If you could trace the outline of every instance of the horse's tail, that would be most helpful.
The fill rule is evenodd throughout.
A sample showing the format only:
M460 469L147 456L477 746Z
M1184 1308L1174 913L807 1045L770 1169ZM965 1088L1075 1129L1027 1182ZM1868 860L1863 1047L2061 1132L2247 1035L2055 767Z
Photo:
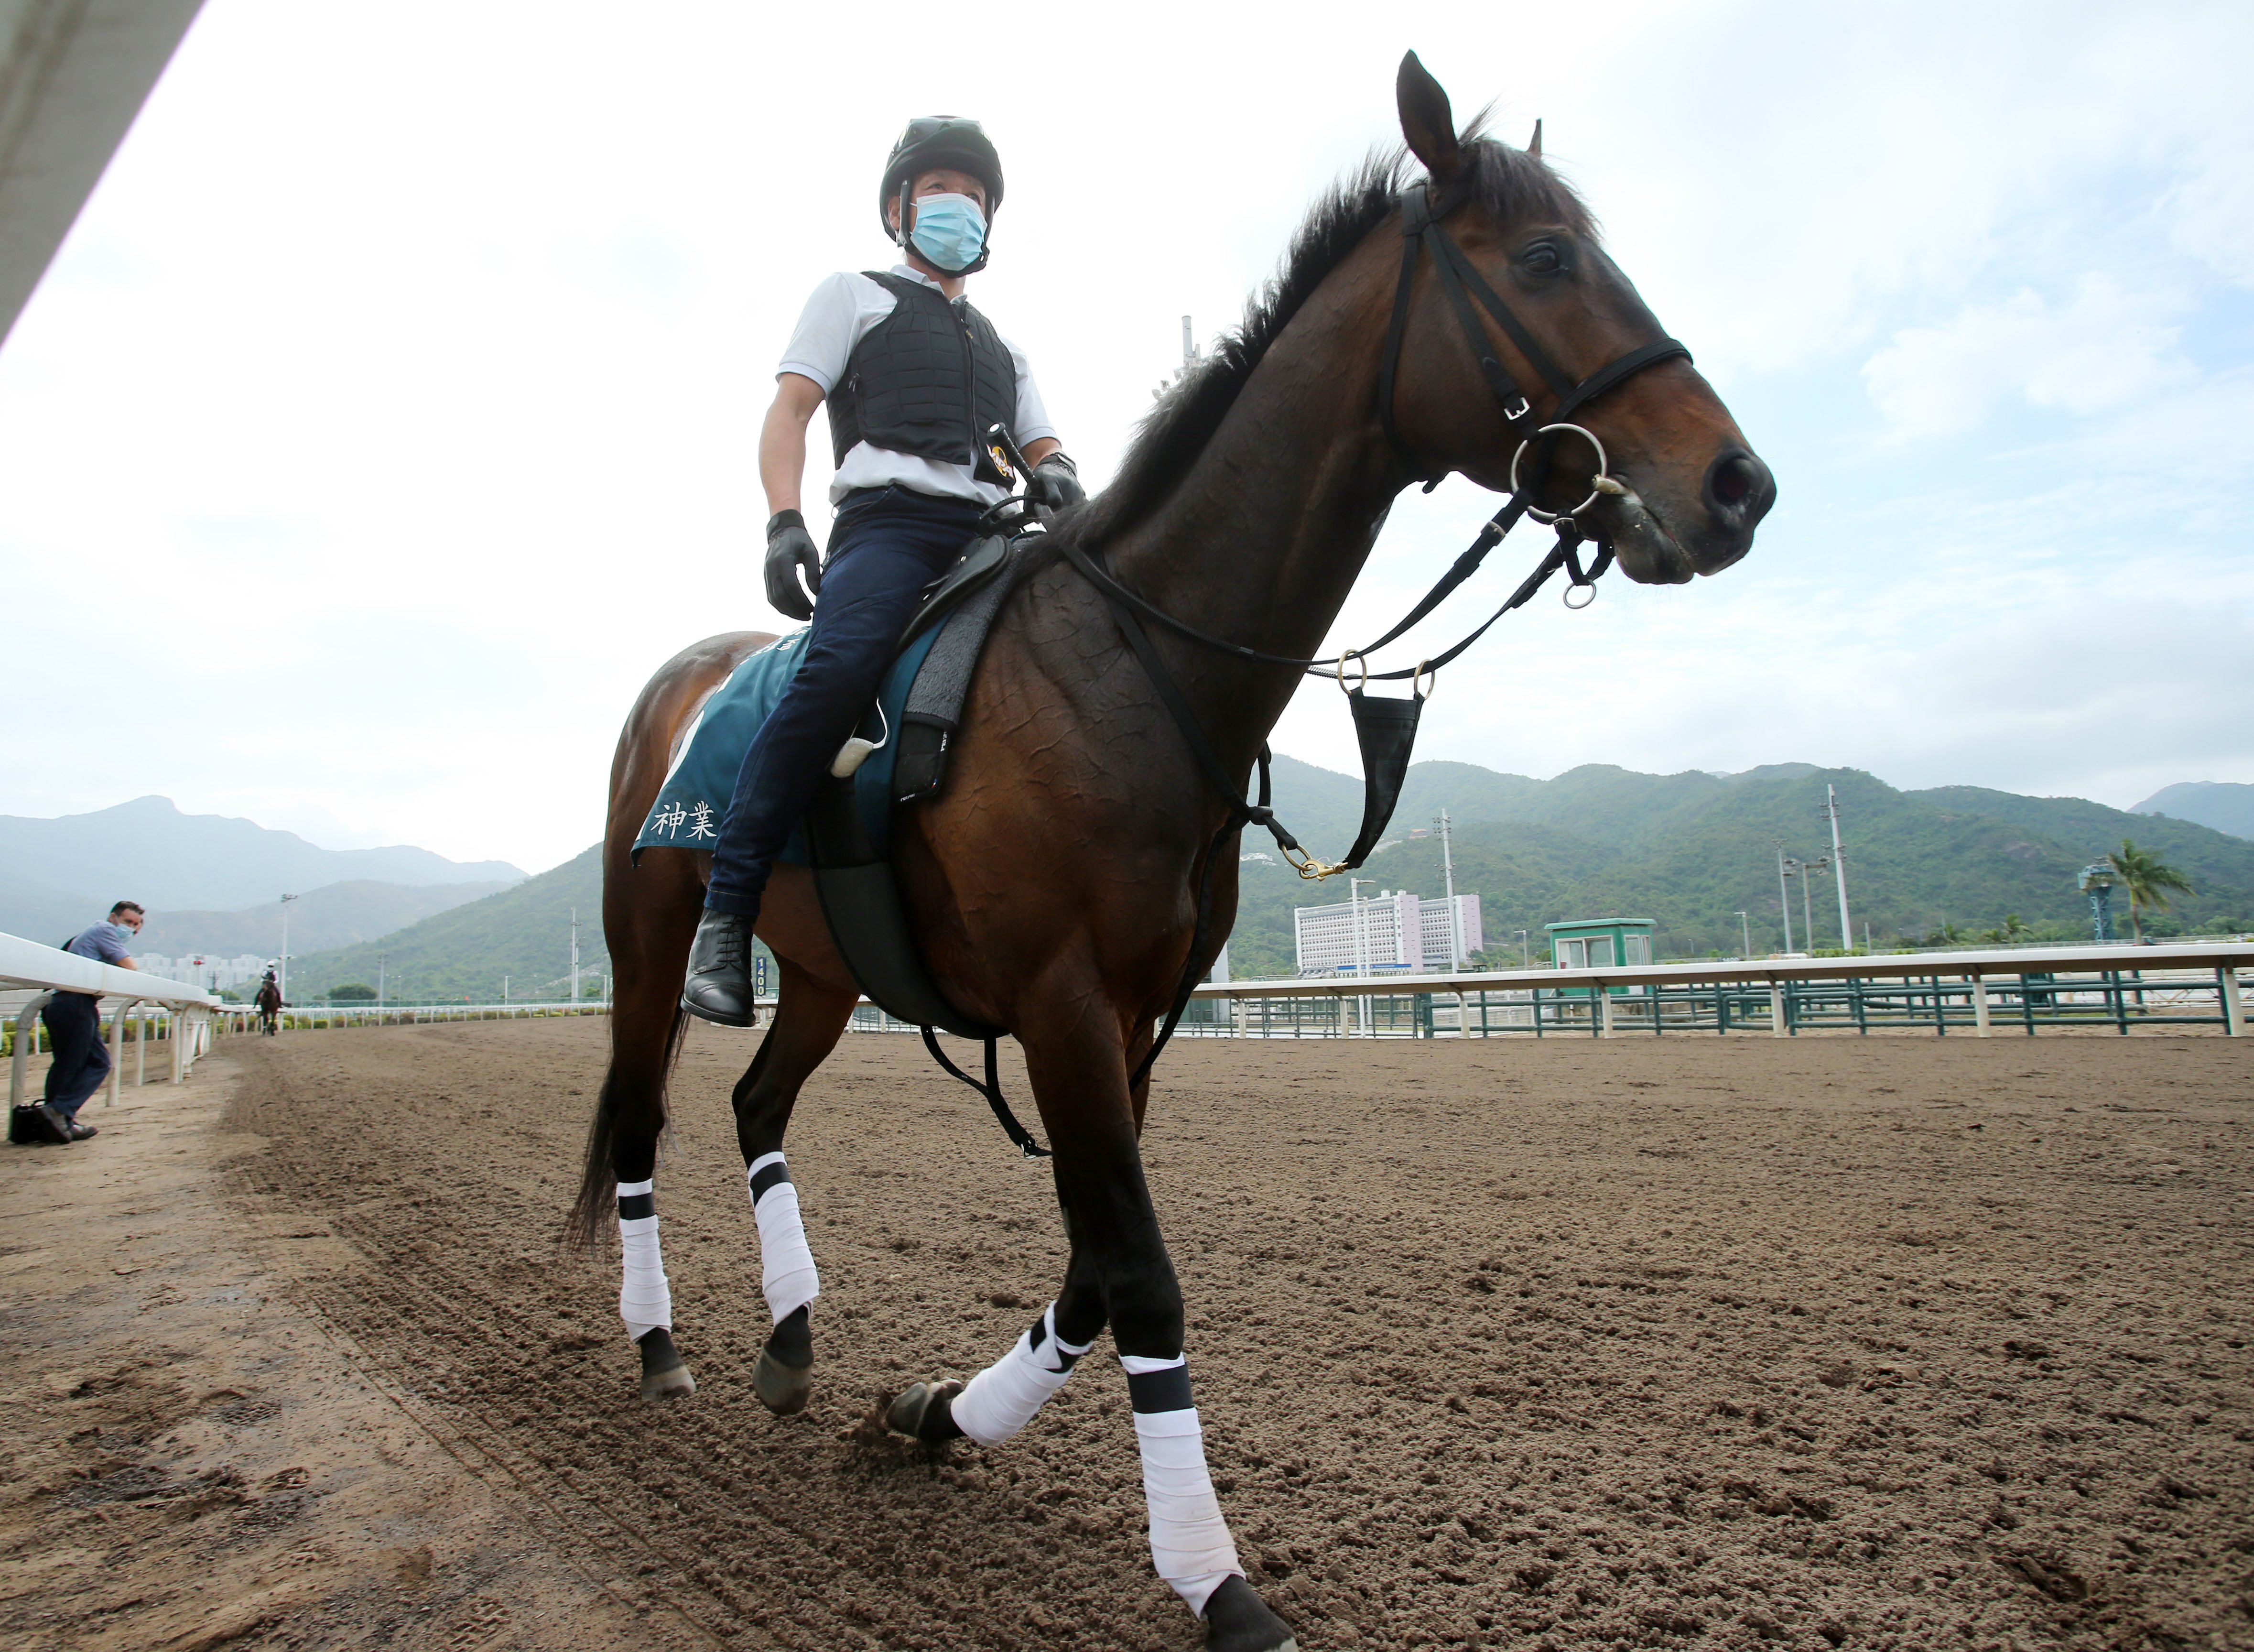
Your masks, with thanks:
M654 1142L667 1124L667 1084L684 1040L689 1016L676 999L663 1034L660 1058L653 1067L620 1046L635 1042L634 1026L623 1024L614 1004L612 1055L590 1128L580 1187L567 1216L565 1236L568 1245L588 1253L602 1249L608 1240L610 1219L616 1208L617 1167L614 1156L621 1125L631 1120L645 1124L644 1138Z

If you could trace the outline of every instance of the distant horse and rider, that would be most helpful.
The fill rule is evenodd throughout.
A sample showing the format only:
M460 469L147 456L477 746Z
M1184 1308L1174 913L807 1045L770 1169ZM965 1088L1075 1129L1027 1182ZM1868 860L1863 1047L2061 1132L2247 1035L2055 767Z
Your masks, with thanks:
M1127 1376L1149 1501L1152 1560L1223 1652L1277 1652L1292 1637L1246 1582L1206 1467L1185 1352L1185 1306L1138 1152L1151 1084L1141 1065L1179 991L1219 954L1235 911L1244 782L1354 584L1398 494L1457 472L1596 546L1640 584L1673 584L1730 567L1747 554L1775 486L1724 405L1602 248L1584 204L1539 156L1454 125L1446 94L1410 54L1396 85L1405 154L1373 158L1319 200L1241 326L1149 415L1110 486L1049 518L1045 547L1004 600L977 664L943 792L897 812L890 853L930 978L965 1018L1004 1029L1021 1045L1070 1249L1055 1298L1013 1348L970 1379L916 1382L892 1406L892 1425L917 1440L998 1443L1031 1420L1107 1328ZM612 1047L572 1220L581 1241L603 1238L615 1210L626 1255L623 1306L649 1397L690 1390L656 1247L654 1185L669 1069L687 1025L681 996L712 857L686 847L634 848L668 770L705 701L770 634L714 635L663 665L632 709L614 758L605 848L604 921L615 976ZM844 1032L858 998L805 866L776 864L755 920L780 969L774 1018L732 1097L776 1324L749 1380L778 1415L804 1407L814 1373L811 1305L819 1284L782 1149L795 1099ZM1124 607L1082 570L1091 564L1147 613L1175 617L1237 647L1226 653L1161 624L1134 647Z

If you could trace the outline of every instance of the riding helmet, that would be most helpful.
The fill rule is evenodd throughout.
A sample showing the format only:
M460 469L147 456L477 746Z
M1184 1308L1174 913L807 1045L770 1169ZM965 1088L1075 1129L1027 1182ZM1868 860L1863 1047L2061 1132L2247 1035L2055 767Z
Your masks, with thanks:
M892 150L880 186L878 201L880 224L890 239L893 234L886 208L921 172L943 168L966 172L981 181L987 192L986 216L990 222L1004 197L1004 178L998 155L977 121L950 116L933 116L911 120Z

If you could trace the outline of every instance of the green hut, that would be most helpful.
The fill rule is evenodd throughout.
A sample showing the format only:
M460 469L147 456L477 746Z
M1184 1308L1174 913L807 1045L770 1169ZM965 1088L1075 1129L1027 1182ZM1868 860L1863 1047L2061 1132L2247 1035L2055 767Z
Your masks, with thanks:
M1655 920L1639 918L1617 918L1553 923L1544 926L1550 945L1553 967L1562 970L1589 968L1648 966L1654 962ZM1648 990L1623 985L1607 989L1615 995ZM1576 996L1586 996L1587 989L1563 988L1560 991Z

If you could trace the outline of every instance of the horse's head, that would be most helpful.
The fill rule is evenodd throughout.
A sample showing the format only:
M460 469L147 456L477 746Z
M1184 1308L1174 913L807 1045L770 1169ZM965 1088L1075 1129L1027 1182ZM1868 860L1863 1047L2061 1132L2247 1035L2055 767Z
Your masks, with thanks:
M1438 261L1446 250L1427 235L1411 276L1390 408L1399 445L1432 475L1455 470L1491 488L1507 492L1525 433L1558 421L1557 410L1616 363L1633 370L1567 411L1565 420L1597 437L1609 462L1609 478L1595 480L1596 457L1579 434L1555 435L1546 472L1536 476L1539 445L1526 447L1519 475L1536 507L1568 511L1595 494L1576 518L1587 532L1614 541L1621 567L1639 583L1679 583L1726 568L1744 556L1775 495L1774 481L1708 383L1679 353L1635 368L1628 358L1666 338L1656 319L1602 247L1585 207L1539 158L1539 130L1528 150L1456 133L1446 94L1410 52L1396 80L1400 117L1408 146L1425 167L1444 236L1464 257L1454 292ZM1505 415L1510 390L1522 388L1531 410L1515 425ZM1493 365L1483 364L1469 337L1474 325ZM1492 313L1497 298L1509 319Z

